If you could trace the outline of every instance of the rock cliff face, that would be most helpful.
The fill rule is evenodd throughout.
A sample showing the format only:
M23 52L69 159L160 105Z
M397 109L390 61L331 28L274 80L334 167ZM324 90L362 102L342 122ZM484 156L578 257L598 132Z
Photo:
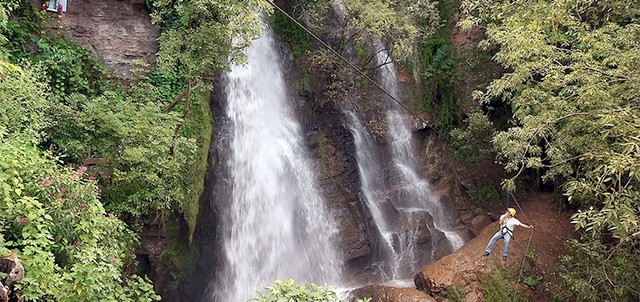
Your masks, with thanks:
M339 119L341 114L334 104L328 104L325 108L319 111L317 122L314 126L315 130L311 130L310 141L312 150L316 157L320 159L320 183L325 195L331 203L330 208L335 209L339 224L342 228L341 236L339 245L344 248L346 259L356 259L370 254L371 250L369 239L358 195L360 184L358 180L357 164L354 157L355 153L352 136Z
M160 32L159 27L151 24L149 13L143 0L107 0L103 1L76 0L68 1L67 12L59 15L59 26L65 29L65 34L96 54L104 63L107 68L118 78L128 80L131 76L132 63L136 60L141 60L150 64L155 63L155 56L158 50L158 39Z

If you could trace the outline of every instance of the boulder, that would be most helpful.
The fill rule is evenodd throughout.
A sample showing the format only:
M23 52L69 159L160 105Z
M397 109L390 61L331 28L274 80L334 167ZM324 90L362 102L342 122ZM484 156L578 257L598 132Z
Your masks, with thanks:
M471 230L475 236L479 235L485 227L492 223L492 221L490 217L486 215L476 215L471 221Z
M7 302L9 301L9 297L8 296L9 292L8 288L3 285L5 284L0 283L0 302Z
M371 302L435 302L435 299L427 294L414 288L398 288L381 285L370 285L353 290L349 295L349 301L354 301L360 298L371 298Z
M14 289L14 285L24 279L25 273L24 268L20 261L15 253L10 252L7 256L0 258L0 272L7 274L7 276L0 285L0 302L13 301L23 301L23 300L18 291Z
M8 275L3 282L5 286L9 288L16 283L24 279L24 268L23 266L17 257L15 253L9 253L8 255L0 259L0 272L6 273Z

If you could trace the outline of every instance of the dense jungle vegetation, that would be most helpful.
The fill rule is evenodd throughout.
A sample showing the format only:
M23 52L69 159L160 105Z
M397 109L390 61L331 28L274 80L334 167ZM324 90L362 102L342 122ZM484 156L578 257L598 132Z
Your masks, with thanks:
M148 2L154 9L153 20L163 27L158 64L154 66L136 66L136 75L127 86L111 78L106 70L91 53L64 37L62 31L52 30L48 24L55 21L56 15L42 11L31 1L3 1L0 5L0 184L0 254L16 253L24 266L27 275L17 286L26 301L158 301L150 280L138 273L134 253L139 247L139 233L143 226L176 213L183 215L193 229L202 187L212 127L209 107L210 80L205 79L215 71L226 68L231 60L241 60L243 47L260 31L259 20L253 13L252 4L210 1L203 7L199 1L180 3Z
M137 66L131 84L115 81L93 55L46 25L52 18L28 0L1 1L0 5L0 255L17 254L27 273L18 286L26 301L158 301L150 280L139 273L134 256L142 226L174 214L183 215L193 230L202 186L211 131L208 94L214 73L228 68L230 62L243 62L242 50L261 32L262 22L255 8L270 10L269 4L261 0L147 0L154 22L162 27L157 66ZM346 14L340 46L354 45L361 68L372 65L369 43L377 39L389 47L392 58L418 75L416 82L424 93L412 106L434 115L434 126L461 158L496 157L513 176L502 183L505 190L513 190L524 171L537 170L566 200L582 238L568 242L571 252L563 257L557 272L563 282L554 294L558 300L599 301L638 301L640 292L640 2L617 0L534 0L512 1L467 0L438 3L426 0L344 0ZM276 14L273 23L298 56L312 56L318 65L338 64L326 50L311 48L310 37ZM459 66L468 60L454 60L470 54L454 49L448 39L453 25L463 29L482 28L485 34L474 49L477 66ZM314 31L320 32L328 6L323 0L293 0L288 11ZM487 81L468 96L455 93L458 80L480 70L491 59L502 67L502 77ZM458 9L463 17L457 25L448 23ZM89 158L100 159L88 168ZM276 287L295 286L276 282Z

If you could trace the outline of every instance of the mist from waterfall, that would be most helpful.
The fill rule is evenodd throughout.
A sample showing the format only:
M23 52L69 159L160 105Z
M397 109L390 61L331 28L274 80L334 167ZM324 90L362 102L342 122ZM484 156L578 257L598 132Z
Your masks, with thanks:
M220 267L209 289L210 301L243 302L256 296L254 291L261 290L276 279L294 279L297 283L313 282L319 284L340 284L343 262L335 244L337 228L320 194L314 173L314 167L304 143L300 127L296 120L287 95L280 65L279 55L275 49L271 29L266 29L262 37L254 41L248 52L248 65L233 67L226 77L226 113L229 125L228 142L229 153L226 165L228 179L223 181L229 200L215 201L225 204L218 207L221 229L221 244Z

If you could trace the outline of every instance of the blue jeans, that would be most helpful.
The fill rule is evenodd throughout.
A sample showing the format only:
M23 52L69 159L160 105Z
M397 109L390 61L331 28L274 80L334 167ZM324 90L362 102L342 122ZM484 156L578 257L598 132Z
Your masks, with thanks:
M507 257L509 253L509 245L512 237L511 233L505 230L504 232L501 228L493 237L492 237L487 246L485 250L486 253L491 253L496 243L499 239L504 238L504 246L503 257Z

